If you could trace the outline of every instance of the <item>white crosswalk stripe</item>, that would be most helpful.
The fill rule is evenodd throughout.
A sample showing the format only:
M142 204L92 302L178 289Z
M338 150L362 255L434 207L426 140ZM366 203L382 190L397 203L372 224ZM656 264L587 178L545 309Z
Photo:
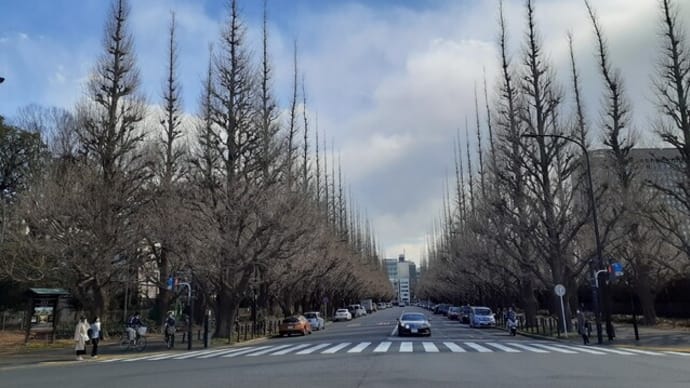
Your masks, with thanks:
M300 355L308 355L318 353L328 355L339 353L355 354L368 353L465 353L469 355L475 353L517 353L526 352L546 354L581 354L629 356L639 357L643 356L690 357L690 353L674 351L655 351L627 348L614 348L598 346L569 345L552 342L488 342L476 341L469 342L402 341L395 345L395 341L367 342L353 343L349 342L335 343L297 343L243 347L234 348L206 349L185 353L178 351L135 356L130 358L124 357L116 357L111 359L99 360L99 362L125 362L179 360L220 358L271 356Z
M607 348L598 346L594 349L600 350L600 351L609 353L618 354L625 356L632 356L636 354L634 353L624 351L626 350L622 350Z
M423 345L425 352L439 352L439 349L431 342L423 342Z
M600 348L592 349L587 347L581 346L580 346L555 345L557 346L582 352L590 354L603 355L607 353L600 351L601 350L605 350ZM615 352L614 350L614 353L627 355L633 355L633 353L625 352Z
M539 353L549 353L548 351L544 350L534 347L520 344L516 343L508 343L508 345L515 347L532 352Z
M548 350L566 354L577 354L577 352L564 348L561 347L551 346L543 344L533 344L533 347L534 346Z
M246 356L251 356L251 357L263 355L281 349L283 349L290 346L291 345L279 345L281 346L277 346L267 349L261 350L257 352L251 352Z
M412 342L401 342L399 350L401 352L413 352L413 346Z
M206 359L216 357L220 357L220 356L245 350L247 348L236 348L234 349L224 349L214 352L210 352L208 353L194 358L202 359ZM191 358L188 356L183 356L174 358L175 359L186 359Z
M272 348L272 346L261 346L263 347L251 348L246 348L240 351L228 354L223 355L220 357L225 358L230 358L249 353L253 352L257 350L269 348Z
M393 342L386 341L384 342L382 342L372 351L377 353L380 352L387 352L390 347L392 343Z
M466 352L466 350L456 344L452 342L444 342L443 344L452 352L457 353L462 352Z
M362 342L348 351L348 353L360 353L367 347L372 343L370 342Z
M297 350L310 346L310 344L300 344L302 345L298 345L276 352L269 354L272 356L285 355L296 350Z
M473 342L465 342L464 344L473 349L479 352L494 352L490 349L480 345Z
M622 348L626 351L642 354L656 356L665 356L665 354L664 353L649 351L644 350L627 348Z
M322 354L331 354L335 353L340 350L350 345L351 343L347 342L349 343L344 343L337 345L322 352Z
M665 351L664 353L673 355L677 355L681 356L690 357L690 353L683 352L669 351Z
M295 354L302 355L310 354L316 351L331 345L330 343L323 343L325 344L320 344L304 350L301 350Z
M522 351L515 349L503 345L498 343L491 342L486 344L489 345L502 351L510 353L518 353Z

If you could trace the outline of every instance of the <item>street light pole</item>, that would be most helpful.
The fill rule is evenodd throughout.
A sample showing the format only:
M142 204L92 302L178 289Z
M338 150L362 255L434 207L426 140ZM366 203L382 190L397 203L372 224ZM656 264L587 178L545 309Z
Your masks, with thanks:
M552 138L561 139L575 144L581 148L585 157L586 163L586 172L588 183L588 190L589 198L592 209L592 214L596 248L597 254L597 266L599 269L603 268L603 262L602 247L598 224L597 211L591 172L591 166L588 152L586 146L581 142L573 138L567 136L555 134L524 134L520 137L529 138ZM598 344L603 344L602 328L600 314L600 300L598 280L598 276L603 271L592 268L595 284L593 288L593 300L595 317L597 332L597 338Z

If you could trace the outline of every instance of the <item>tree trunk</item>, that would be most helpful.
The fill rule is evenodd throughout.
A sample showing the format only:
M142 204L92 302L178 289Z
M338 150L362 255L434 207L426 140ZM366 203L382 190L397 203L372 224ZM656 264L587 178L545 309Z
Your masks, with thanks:
M521 300L523 304L523 308L525 312L525 317L527 325L532 325L536 323L536 317L537 313L538 305L536 298L533 291L532 281L529 279L524 279L521 281L520 294Z
M636 293L639 299L644 320L644 325L656 325L656 315L654 301L654 296L651 287L651 283L649 275L649 267L645 265L640 267L636 284Z
M232 337L232 331L235 318L235 314L238 304L232 296L230 292L224 287L222 287L218 295L216 303L216 329L215 336L220 337Z

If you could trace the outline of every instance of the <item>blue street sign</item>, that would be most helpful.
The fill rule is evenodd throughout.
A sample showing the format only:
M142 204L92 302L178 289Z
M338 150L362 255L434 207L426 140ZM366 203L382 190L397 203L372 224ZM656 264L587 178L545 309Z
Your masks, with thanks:
M174 279L173 277L169 277L166 283L168 291L169 290L173 290L174 288Z
M613 273L614 276L618 277L623 276L624 272L623 273L623 268L622 264L618 262L615 262L611 264L611 271L609 272Z

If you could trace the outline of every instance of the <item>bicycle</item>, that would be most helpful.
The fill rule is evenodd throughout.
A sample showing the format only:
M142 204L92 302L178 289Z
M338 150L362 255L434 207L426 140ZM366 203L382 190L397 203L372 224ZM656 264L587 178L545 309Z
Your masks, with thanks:
M120 349L127 351L132 349L138 352L142 352L146 347L147 343L146 334L146 327L142 326L136 329L136 331L132 328L125 328L120 338L119 343Z

